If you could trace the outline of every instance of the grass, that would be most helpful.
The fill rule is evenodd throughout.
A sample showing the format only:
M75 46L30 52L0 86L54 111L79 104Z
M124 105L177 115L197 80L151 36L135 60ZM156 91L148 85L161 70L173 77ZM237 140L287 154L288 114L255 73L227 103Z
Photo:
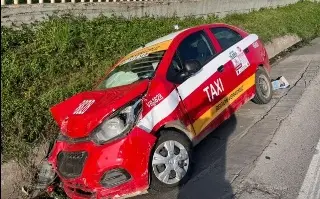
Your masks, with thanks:
M49 108L55 104L78 92L91 89L96 80L102 77L106 70L119 58L134 49L145 43L174 31L172 26L177 23L182 28L208 23L223 22L236 25L252 33L257 33L264 42L269 41L273 38L289 34L295 34L304 39L309 39L320 35L320 4L306 1L276 9L266 9L245 14L234 14L221 19L211 16L204 18L189 17L184 19L172 18L156 18L149 17L129 20L115 17L109 18L102 16L93 20L89 20L84 17L65 16L57 17L52 17L47 21L24 27L19 30L1 27L1 66L2 70L1 77L1 110L2 114L1 127L2 146L1 150L5 160L12 159L23 159L35 146L41 142L54 139L59 131L50 114Z

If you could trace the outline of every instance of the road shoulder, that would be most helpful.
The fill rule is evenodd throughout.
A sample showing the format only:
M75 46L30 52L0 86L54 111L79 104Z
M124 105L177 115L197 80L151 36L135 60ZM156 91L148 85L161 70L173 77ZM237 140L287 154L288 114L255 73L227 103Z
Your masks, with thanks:
M311 160L316 151L316 147L320 137L319 131L320 127L319 121L314 118L319 118L320 112L320 75L319 73L307 88L298 102L287 117L282 121L271 142L259 158L256 163L254 168L245 179L238 190L237 198L243 199L260 198L297 198L300 188L303 182ZM313 187L315 182L306 183ZM319 168L320 161L314 166ZM312 176L309 180L313 180Z

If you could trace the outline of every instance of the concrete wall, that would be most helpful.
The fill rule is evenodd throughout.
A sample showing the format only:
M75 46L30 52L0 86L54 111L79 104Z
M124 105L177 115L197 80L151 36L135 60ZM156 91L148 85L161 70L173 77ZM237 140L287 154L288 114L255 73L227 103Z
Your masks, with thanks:
M171 16L176 15L180 17L189 16L191 15L200 16L211 14L216 14L219 16L223 16L229 13L240 12L247 12L252 10L261 8L282 6L293 3L295 3L299 0L191 0L169 1L164 1L116 2L88 3L76 3L32 4L7 5L1 7L1 25L8 25L26 23L42 20L55 13L60 14L66 13L83 14L89 18L93 18L102 14L110 17L113 14L120 15L127 17L135 16L139 17L147 15L162 16Z

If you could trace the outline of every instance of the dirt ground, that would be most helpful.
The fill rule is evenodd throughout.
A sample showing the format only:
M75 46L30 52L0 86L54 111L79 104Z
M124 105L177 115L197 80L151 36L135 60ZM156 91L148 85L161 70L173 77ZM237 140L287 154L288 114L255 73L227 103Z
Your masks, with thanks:
M45 143L34 149L31 155L27 159L25 164L21 164L14 160L10 160L10 161L3 164L1 160L1 199L15 199L26 198L26 195L22 191L22 186L29 186L35 173L35 168L39 166L41 162L47 153L48 143Z

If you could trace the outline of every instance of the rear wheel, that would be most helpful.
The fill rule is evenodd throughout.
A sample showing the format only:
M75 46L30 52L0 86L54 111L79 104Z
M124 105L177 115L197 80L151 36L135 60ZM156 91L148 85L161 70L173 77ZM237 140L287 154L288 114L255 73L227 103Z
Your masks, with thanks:
M257 104L267 104L271 99L273 94L271 81L269 76L263 67L259 67L257 71L256 72L255 85L256 89L256 93L252 101Z
M192 146L190 141L187 137L180 133L172 130L165 130L161 132L161 134L156 144L152 154L151 165L151 180L150 187L155 190L160 191L183 184L189 179L189 174L191 170L191 148Z

